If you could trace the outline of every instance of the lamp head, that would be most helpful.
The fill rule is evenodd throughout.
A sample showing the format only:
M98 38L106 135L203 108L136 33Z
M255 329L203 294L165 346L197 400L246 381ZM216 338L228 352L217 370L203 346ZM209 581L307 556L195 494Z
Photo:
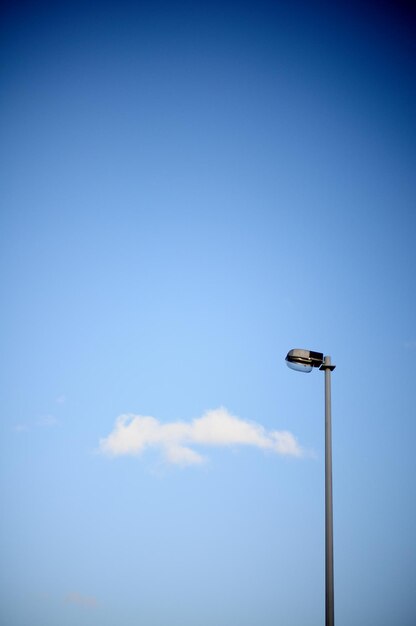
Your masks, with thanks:
M301 349L293 349L288 352L286 359L287 365L292 369L306 373L311 372L314 367L319 367L323 364L324 358L323 353Z

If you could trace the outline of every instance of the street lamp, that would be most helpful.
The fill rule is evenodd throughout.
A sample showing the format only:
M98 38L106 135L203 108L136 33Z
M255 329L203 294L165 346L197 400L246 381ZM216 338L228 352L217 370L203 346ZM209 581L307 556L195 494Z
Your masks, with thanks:
M321 353L302 349L292 349L287 353L286 362L289 367L298 371L311 372L313 368L317 367L325 372L325 589L326 593L325 614L325 626L334 626L334 576L333 553L333 512L332 489L332 443L331 420L331 372L336 368L331 363L331 356L325 356Z

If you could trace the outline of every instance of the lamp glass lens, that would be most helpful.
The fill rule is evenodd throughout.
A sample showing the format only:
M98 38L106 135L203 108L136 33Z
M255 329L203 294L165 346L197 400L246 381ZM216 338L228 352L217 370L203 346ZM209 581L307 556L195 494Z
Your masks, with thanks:
M312 371L313 367L312 365L299 363L294 362L286 361L288 367L294 370L299 371L304 373L308 373Z

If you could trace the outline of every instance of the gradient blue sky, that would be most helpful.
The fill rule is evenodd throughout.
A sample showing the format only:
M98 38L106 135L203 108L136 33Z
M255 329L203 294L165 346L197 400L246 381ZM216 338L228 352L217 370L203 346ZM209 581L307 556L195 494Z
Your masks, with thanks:
M1 20L1 432L1 622L8 626L319 626L324 619L323 375L296 375L283 364L287 349L303 346L330 354L337 366L333 378L333 427L336 621L338 626L412 626L416 623L415 376L416 343L415 148L415 13L406 2L119 3L10 2L3 5ZM113 432L119 415L153 416L163 433L171 422L187 423L221 407L268 438L273 431L290 431L304 452L299 458L255 445L191 443L206 462L184 466L169 461L159 443L136 455L107 456L99 444Z

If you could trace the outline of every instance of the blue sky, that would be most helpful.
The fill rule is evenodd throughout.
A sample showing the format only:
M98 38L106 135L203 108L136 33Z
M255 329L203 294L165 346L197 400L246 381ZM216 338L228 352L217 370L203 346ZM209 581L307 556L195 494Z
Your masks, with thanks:
M333 431L336 623L343 626L412 626L415 622L416 549L414 363L416 357L415 236L415 14L408 3L244 3L6 3L2 9L1 148L1 476L1 621L9 626L221 626L322 625L324 610L323 374L295 375L283 361L290 347L311 348L331 355L337 366L333 376Z

